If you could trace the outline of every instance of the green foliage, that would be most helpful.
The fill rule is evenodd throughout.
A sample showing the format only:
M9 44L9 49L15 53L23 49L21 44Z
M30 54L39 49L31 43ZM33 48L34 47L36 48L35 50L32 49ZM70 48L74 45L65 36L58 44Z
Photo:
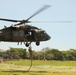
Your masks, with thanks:
M10 49L4 52L3 54L3 58L6 59L26 59L27 58L27 54L28 54L26 51L26 49L18 48L10 48Z
M45 56L46 60L76 60L76 50L74 49L67 50L65 51L61 51L57 49L51 49L47 47L45 48L44 48L41 50L45 52L43 52L43 57L45 53Z
M36 59L41 60L63 60L61 61L68 60L76 60L76 50L74 49L67 50L65 51L61 51L57 49L52 49L48 47L44 48L42 50L37 52L38 51L33 51L33 56L32 56L34 60L38 60ZM8 50L0 52L0 58L7 59L29 59L30 56L28 51L25 50L27 49L19 48L11 48Z
M47 59L48 59L51 60L49 59L54 60L62 60L62 54L59 50L55 49L50 49L52 50L48 50L46 51Z

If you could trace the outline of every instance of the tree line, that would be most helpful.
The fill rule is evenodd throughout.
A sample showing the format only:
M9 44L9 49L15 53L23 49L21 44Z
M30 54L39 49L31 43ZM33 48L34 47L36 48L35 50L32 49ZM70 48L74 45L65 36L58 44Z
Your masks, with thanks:
M34 60L59 60L63 61L68 60L74 60L75 62L76 58L76 49L63 50L53 49L52 49L48 47L47 47L45 48L44 48L40 51L33 50L32 53L34 54L32 56ZM18 59L30 59L30 55L28 51L26 50L28 49L18 48L11 48L5 51L1 51L0 49L0 59L10 59L11 60L16 59L20 60Z

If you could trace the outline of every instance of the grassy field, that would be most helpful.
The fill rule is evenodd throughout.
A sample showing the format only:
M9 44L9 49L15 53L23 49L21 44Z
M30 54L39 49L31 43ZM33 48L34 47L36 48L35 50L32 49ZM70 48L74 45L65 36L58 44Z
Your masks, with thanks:
M28 73L27 70L28 69L30 64L30 60L20 60L18 61L9 61L2 63L0 63L0 75L76 75L76 61L47 61L33 60L33 65L30 71Z

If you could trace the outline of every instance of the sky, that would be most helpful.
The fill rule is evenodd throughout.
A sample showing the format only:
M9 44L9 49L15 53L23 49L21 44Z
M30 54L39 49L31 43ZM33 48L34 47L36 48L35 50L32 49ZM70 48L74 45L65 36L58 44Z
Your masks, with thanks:
M40 23L33 23L29 24L32 25L42 29L46 31L51 37L52 38L48 41L45 41L40 43L40 46L36 46L35 43L32 43L32 46L33 50L40 50L46 47L54 48L57 49L61 50L76 49L76 0L0 0L0 18L16 19L18 20L27 19L29 17L39 9L43 6L46 5L50 5L50 8L42 12L30 19L32 21L72 21L70 22L62 22ZM5 42L0 42L0 49L2 49L6 50L10 48L10 47L23 48L27 48L23 45L25 44L19 45L16 44L18 43L14 43L10 42L11 43ZM1 30L4 26L4 25L9 27L11 25L16 23L10 22L0 21L0 28Z

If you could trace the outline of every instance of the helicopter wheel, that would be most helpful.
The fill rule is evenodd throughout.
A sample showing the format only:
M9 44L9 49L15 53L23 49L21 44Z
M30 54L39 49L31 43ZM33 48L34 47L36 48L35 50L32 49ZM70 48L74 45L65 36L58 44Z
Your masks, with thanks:
M25 47L29 47L29 43L27 41L25 45L27 46Z
M39 46L40 44L40 42L36 42L36 45Z

